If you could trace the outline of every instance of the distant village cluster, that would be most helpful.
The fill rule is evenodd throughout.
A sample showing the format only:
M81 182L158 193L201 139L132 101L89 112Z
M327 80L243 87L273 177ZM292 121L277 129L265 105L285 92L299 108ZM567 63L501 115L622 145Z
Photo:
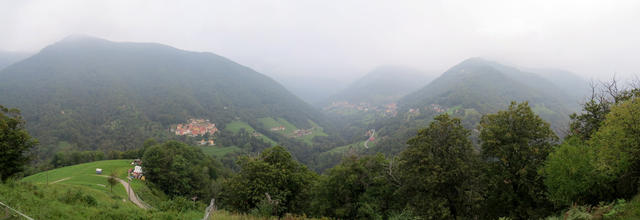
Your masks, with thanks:
M300 137L313 134L313 129L316 127L309 129L297 129L292 132L289 136L292 137ZM270 128L270 131L286 131L286 128L283 126L276 126L278 127L274 127Z
M290 134L293 136L291 137L300 137L308 135L311 135L313 132L313 128L309 129L298 129L292 132L294 133Z
M448 108L442 106L438 104L431 104L428 106L424 107L424 109L426 112L437 113L442 113L447 112ZM421 109L419 108L410 108L408 111L409 114L419 115ZM453 112L455 113L459 113L460 111L461 110L457 109Z
M209 140L205 140L204 138L197 143L200 145L216 145L212 137L218 130L215 124L210 122L208 119L189 119L189 123L185 124L178 124L174 127L171 128L171 133L172 131L175 135L182 136L187 136L191 137L204 136L209 134Z
M177 124L175 128L172 128L172 132L173 132L177 135L182 136L186 135L192 137L201 136L207 134L211 134L211 135L215 134L218 130L215 125L208 120L202 119L189 119L189 123L185 124Z
M390 116L392 117L397 115L397 103L391 103L384 105L380 106L376 106L366 102L362 102L358 104L352 103L345 101L340 102L332 102L332 104L324 108L324 110L354 110L368 112L373 111L371 112L382 113L386 116Z
M446 112L446 109L441 106L438 104L432 104L429 106L424 108L427 110L431 110L437 113L442 113Z
M276 126L278 127L274 127L270 128L270 131L284 131L287 129L283 126Z

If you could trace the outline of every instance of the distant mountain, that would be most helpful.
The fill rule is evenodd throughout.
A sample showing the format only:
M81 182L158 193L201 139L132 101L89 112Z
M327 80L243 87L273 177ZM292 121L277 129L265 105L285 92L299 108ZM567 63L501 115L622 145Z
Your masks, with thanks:
M573 108L577 111L579 106L579 102L585 101L583 100L590 95L591 89L588 81L581 77L571 72L565 70L555 69L529 68L521 68L525 71L535 73L546 79L551 82L567 94L571 101L578 101L574 103L569 102L567 105Z
M5 67L10 65L23 59L28 57L30 55L27 53L16 52L0 51L0 70L1 70Z
M82 149L130 149L141 144L148 137L168 138L170 124L185 123L190 118L208 119L220 127L236 120L258 123L257 119L264 117L282 118L300 128L311 128L314 122L320 122L320 113L270 78L247 67L212 53L192 52L154 43L123 43L82 36L73 36L65 39L41 50L38 54L0 70L0 104L21 109L30 132L38 138L43 146L53 146L74 145Z
M397 101L402 97L428 84L435 76L419 70L407 67L397 66L383 66L375 69L367 74L363 77L350 84L347 88L330 97L325 103L325 105L334 102L338 102L345 101L351 103L359 103L364 102L373 105L379 105L388 104Z
M545 78L533 73L522 71L516 68L478 58L471 58L451 68L429 84L418 91L404 97L400 102L404 112L411 109L415 111L419 109L422 113L429 112L433 113L448 112L456 114L460 117L471 117L477 120L477 115L495 112L506 108L511 101L528 101L536 113L552 124L557 129L566 126L570 112L567 103L577 102L574 97L566 94L564 90Z
M313 75L284 75L272 74L270 76L287 88L291 92L299 97L303 100L312 105L317 106L337 91L342 89L347 86L343 81L329 77Z

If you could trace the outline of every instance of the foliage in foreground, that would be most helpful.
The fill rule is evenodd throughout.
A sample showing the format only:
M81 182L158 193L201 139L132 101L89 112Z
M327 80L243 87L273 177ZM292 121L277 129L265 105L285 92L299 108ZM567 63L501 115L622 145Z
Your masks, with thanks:
M20 115L20 111L16 109L8 109L1 105L0 106L0 180L4 181L16 174L23 171L25 164L29 161L29 157L28 153L30 149L39 143L28 134L25 128L25 122Z
M241 170L233 177L224 181L220 199L221 203L227 208L245 213L250 212L260 215L269 215L281 216L287 213L292 213L296 214L307 213L309 208L311 192L311 187L317 178L316 174L309 170L303 165L293 159L290 153L281 147L277 146L264 150L258 157L249 157L247 156L240 158L239 163Z
M453 119L445 114L436 117L429 127L419 131L417 135L408 141L408 148L400 155L399 166L401 173L401 186L398 193L406 199L407 207L420 216L440 219L457 218L471 218L478 209L478 203L481 199L483 190L480 186L480 163L478 155L473 152L472 144L468 137L471 132L464 128L459 119Z
M4 199L2 202L34 219L93 219L97 220L102 219L188 219L201 218L203 214L201 210L182 212L171 210L167 211L153 210L147 211L139 208L130 202L123 201L124 198L111 193L105 193L101 191L93 189L87 186L60 184L46 185L23 182L17 182L10 180L5 184L0 184L0 197Z
M550 209L543 178L538 172L558 138L550 128L549 124L545 122L533 112L526 102L518 104L512 103L507 110L484 116L480 126L480 135L483 159L488 162L487 176L488 192L485 205L488 217L493 218L504 216L515 218L540 218L549 214Z
M379 219L385 216L388 216L394 205L398 203L393 196L395 188L391 179L389 163L382 154L365 156L359 158L355 156L346 157L340 164L328 170L326 175L322 176L318 182L316 187L313 206L317 215L342 219Z
M143 157L146 178L170 197L179 196L186 196L188 197L197 196L201 198L210 198L212 195L212 188L213 181L219 174L220 165L212 158L205 155L201 150L176 141L169 141L165 143L153 146L146 150Z

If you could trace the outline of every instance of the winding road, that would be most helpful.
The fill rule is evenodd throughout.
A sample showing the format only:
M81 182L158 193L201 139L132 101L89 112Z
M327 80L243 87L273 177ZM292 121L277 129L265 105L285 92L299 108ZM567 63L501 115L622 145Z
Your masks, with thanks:
M369 149L368 148L368 143L371 138L374 137L375 133L375 129L370 130L372 131L371 136L368 138L367 139L364 144L365 148Z

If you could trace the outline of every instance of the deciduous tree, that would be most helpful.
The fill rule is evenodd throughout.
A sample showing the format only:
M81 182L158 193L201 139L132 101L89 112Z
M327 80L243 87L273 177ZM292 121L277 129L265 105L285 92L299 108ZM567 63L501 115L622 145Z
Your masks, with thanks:
M28 154L31 148L32 148L38 143L36 139L32 138L25 129L25 122L22 118L19 110L6 108L0 104L0 177L2 181L24 170L24 166L28 163L30 157Z
M549 212L549 202L547 198L543 178L538 172L543 165L554 144L559 140L556 134L551 130L549 125L533 112L527 102L519 103L512 102L507 110L483 116L480 125L480 136L483 158L487 163L487 182L489 191L485 205L488 217L495 218L506 216L519 219L528 219L545 217Z
M473 151L471 142L468 137L470 132L462 126L461 121L456 118L451 118L446 114L435 117L433 122L426 128L419 131L417 135L408 141L408 148L401 154L399 167L402 174L402 184L400 196L407 201L408 207L412 209L413 213L427 218L440 219L473 218L474 212L481 197L482 188L479 184L479 157Z

